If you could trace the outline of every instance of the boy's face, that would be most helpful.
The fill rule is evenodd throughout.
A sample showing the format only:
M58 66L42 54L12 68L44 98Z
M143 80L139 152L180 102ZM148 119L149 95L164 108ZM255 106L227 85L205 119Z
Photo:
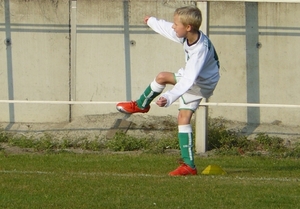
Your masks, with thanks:
M182 38L186 37L187 34L190 30L190 26L185 26L181 23L180 18L178 15L174 15L174 20L172 28L173 28L176 33L177 37Z

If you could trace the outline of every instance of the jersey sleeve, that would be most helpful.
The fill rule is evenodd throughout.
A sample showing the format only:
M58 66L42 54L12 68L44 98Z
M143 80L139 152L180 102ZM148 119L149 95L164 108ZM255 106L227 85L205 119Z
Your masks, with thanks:
M154 18L156 17L150 17L147 22L147 25L153 30L159 34L169 39L178 43L183 43L183 38L179 38L177 37L175 32L172 27L173 23L165 21L165 20Z
M186 64L184 74L182 78L176 83L172 89L162 94L161 97L163 97L167 99L167 103L165 107L171 106L170 105L191 88L195 81L198 77L202 68L203 68L207 51L203 50L200 51L193 54L192 54Z

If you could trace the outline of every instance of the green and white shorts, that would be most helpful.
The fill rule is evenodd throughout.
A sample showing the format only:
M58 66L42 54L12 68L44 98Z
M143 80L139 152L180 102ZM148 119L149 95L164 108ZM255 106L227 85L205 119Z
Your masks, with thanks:
M200 103L203 98L202 94L201 96L200 88L199 86L193 85L190 89L179 98L179 110L185 109L190 110L192 110L194 113L198 108ZM174 73L174 75L176 82L180 82L178 81L182 78L182 74L180 69L177 73Z

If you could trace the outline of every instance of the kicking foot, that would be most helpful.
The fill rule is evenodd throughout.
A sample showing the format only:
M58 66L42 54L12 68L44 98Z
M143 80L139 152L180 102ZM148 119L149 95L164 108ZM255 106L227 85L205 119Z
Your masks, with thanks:
M150 105L145 108L139 108L136 101L131 101L129 102L120 102L116 105L116 109L120 112L129 114L136 113L147 113L150 109Z

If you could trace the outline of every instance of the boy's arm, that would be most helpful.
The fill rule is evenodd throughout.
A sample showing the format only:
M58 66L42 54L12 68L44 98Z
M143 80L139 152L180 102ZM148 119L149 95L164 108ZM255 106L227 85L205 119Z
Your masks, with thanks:
M169 39L178 43L183 43L183 38L179 38L177 37L175 32L172 27L173 23L165 21L165 20L155 18L155 17L146 16L144 19L144 23L145 23L152 29L156 32L165 37Z
M178 83L176 83L172 89L162 94L161 97L165 98L166 102L164 101L160 101L167 103L163 106L166 107L170 106L173 102L174 102L181 96L190 89L190 88L193 84L197 78L204 64L205 58L207 52L203 51L201 51L197 53L199 54L193 54L195 55L191 56L185 67L185 73Z

